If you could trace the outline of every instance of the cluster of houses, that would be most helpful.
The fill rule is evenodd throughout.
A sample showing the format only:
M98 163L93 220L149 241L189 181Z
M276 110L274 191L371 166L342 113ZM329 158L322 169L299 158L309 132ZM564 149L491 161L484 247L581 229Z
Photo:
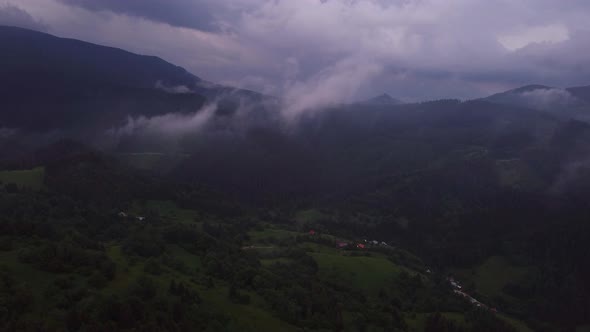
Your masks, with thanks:
M374 240L366 240L366 239L361 242L355 242L351 243L345 242L337 242L335 246L339 249L348 249L352 248L363 249L367 249L371 247L389 247L389 246L386 242L382 241L381 242ZM317 234L316 230L311 229L308 233L309 235L313 236Z
M496 313L497 313L497 309L495 308L491 308L486 305L482 303L465 292L464 293L463 288L458 281L457 281L452 277L450 277L446 280L448 280L452 288L454 293L463 298L476 307L491 311L491 312Z
M365 245L361 243L353 243L341 242L337 242L335 246L339 249L355 248L362 249L366 249L366 245Z
M363 244L361 243L353 244L355 243L341 242L336 242L336 248L340 249L353 248L364 249L367 247Z
M336 247L340 249L353 248L362 249L366 249L372 247L389 247L388 243L383 242L373 241L364 240L363 243L356 243L338 242L336 243Z
M146 218L142 216L132 216L122 211L118 213L118 215L120 218L129 219L135 219L141 222L147 221L146 220Z

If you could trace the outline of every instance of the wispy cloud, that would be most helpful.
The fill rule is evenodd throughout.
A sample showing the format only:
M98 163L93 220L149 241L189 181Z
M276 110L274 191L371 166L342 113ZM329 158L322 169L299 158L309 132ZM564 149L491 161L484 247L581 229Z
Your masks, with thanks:
M553 88L548 89L538 89L530 91L523 92L521 96L525 102L529 105L534 108L543 109L552 107L557 106L570 106L580 101L571 94L571 93L566 90Z
M47 31L47 25L37 19L33 18L28 12L17 6L9 3L4 4L0 3L0 25L13 26L30 29L41 31Z
M351 58L339 62L332 66L321 71L317 74L304 81L288 81L284 90L284 97L283 114L288 121L295 120L304 113L317 111L318 109L336 104L342 102L349 102L353 101L362 85L373 77L379 74L383 69L378 63L374 63L366 59L362 60Z
M175 94L186 94L194 92L191 89L184 85L172 86L168 86L164 85L161 81L157 81L159 82L156 82L155 88L158 89L162 90L168 93Z
M150 117L141 116L137 117L129 117L124 125L120 127L108 130L108 135L117 138L134 135L154 135L165 138L180 137L187 134L197 132L203 128L212 117L217 109L217 104L213 103L205 106L195 113L189 114L170 113L158 116Z

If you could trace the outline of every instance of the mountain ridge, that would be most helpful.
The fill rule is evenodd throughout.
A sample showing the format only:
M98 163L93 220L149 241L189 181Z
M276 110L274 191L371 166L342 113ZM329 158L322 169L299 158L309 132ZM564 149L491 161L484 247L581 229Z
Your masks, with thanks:
M150 117L172 113L195 113L207 102L218 102L220 112L232 113L243 100L260 101L267 97L253 91L238 89L208 82L180 67L155 56L136 54L122 49L90 43L74 39L57 37L46 33L17 27L0 26L0 41L7 50L0 54L0 73L4 79L0 82L0 100L5 110L0 118L0 128L14 128L39 131L54 131L72 127L81 128L82 135L90 129L103 130L121 125L127 118L142 116ZM30 98L32 90L36 98Z
M403 103L401 100L394 98L390 95L388 93L384 93L382 94L369 99L358 102L358 104L369 105L399 105Z

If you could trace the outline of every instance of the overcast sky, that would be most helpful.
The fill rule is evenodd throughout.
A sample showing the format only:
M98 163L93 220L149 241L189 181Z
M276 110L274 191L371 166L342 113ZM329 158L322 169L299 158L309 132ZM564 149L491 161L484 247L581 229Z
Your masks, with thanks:
M123 48L138 53L156 55L185 68L204 79L290 98L307 98L304 103L347 101L384 93L407 100L418 100L451 97L466 98L477 97L526 84L536 83L561 87L590 84L590 1L582 0L124 0L0 0L0 24L23 26L62 36Z

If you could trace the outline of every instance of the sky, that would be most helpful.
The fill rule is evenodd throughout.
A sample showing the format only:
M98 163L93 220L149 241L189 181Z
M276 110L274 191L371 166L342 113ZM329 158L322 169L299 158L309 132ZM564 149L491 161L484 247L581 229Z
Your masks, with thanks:
M453 98L470 99L529 84L541 84L559 87L590 85L590 1L582 0L125 0L0 0L0 24L26 27L57 35L125 49L137 53L155 55L185 68L203 79L299 101L299 107L357 100L385 93L407 101Z

